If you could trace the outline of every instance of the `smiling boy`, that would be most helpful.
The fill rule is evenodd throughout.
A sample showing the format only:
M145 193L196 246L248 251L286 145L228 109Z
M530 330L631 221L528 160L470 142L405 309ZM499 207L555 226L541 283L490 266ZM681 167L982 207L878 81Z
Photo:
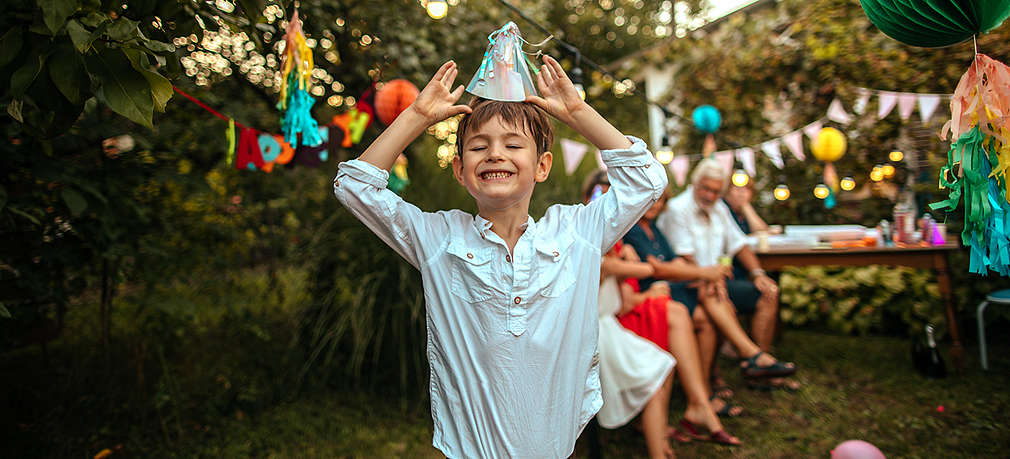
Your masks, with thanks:
M572 83L556 60L546 56L536 84L542 96L528 96L525 102L504 102L476 99L469 105L456 105L464 87L451 90L458 71L453 61L443 64L415 101L357 159L340 164L334 186L336 197L363 223L421 272L426 305L427 353L431 368L430 391L434 432L433 445L449 457L569 457L582 430L601 405L596 349L598 324L597 307L601 257L659 197L667 185L666 173L640 140L623 135L580 98ZM458 154L453 163L454 176L477 202L477 216L454 210L426 213L385 188L389 169L406 146L432 124L458 114L466 114L458 127ZM599 148L609 169L611 190L589 205L553 205L536 223L527 213L535 184L547 180L552 164L553 129L547 114L567 124Z

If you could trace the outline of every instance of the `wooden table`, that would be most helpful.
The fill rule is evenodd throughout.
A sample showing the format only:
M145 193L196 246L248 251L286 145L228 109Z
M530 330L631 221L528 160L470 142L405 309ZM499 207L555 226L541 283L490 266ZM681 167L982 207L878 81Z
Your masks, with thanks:
M754 251L761 263L763 269L770 271L780 271L784 268L816 265L847 266L886 265L930 269L936 274L939 291L945 304L948 326L953 342L951 353L952 363L959 372L963 367L964 350L955 313L950 296L950 282L947 257L948 253L961 247L955 242L939 246L917 247L876 247L819 249L815 248L799 249L779 249L773 248L767 251Z

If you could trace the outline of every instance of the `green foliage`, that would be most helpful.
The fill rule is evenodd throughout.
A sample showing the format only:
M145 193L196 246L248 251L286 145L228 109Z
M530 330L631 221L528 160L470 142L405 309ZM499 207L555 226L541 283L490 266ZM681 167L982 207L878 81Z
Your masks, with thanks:
M865 335L869 333L892 331L897 324L903 324L907 332L913 335L920 334L925 324L933 323L940 335L945 333L944 307L933 275L927 271L901 267L897 268L874 265L864 267L848 268L812 267L787 269L781 277L781 317L784 322L795 326L820 325L841 333Z

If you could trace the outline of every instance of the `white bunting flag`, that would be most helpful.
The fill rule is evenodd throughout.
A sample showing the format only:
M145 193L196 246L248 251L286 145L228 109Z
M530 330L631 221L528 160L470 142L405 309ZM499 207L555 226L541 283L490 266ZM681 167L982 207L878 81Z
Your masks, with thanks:
M897 94L889 92L879 92L879 102L877 114L878 119L882 119L888 115L893 109L897 101Z
M606 171L607 167L602 158L601 151L597 149L595 154L599 169Z
M934 94L922 94L918 96L918 107L923 124L927 122L935 112L941 102L941 96Z
M720 162L727 174L731 174L733 169L734 151L720 151L713 153L713 157Z
M779 139L775 139L761 144L761 148L768 158L778 169L782 169L785 165L781 156L781 147Z
M562 139L560 140L565 170L567 175L572 175L575 171L589 148L586 144L568 139Z
M678 187L683 187L686 181L690 165L688 156L684 155L679 155L674 157L668 166L674 177L676 183Z
M753 149L747 147L736 150L736 156L737 158L743 166L744 170L752 177L756 176L755 157L755 153Z
M804 133L809 139L812 144L816 139L823 127L823 123L821 121L817 121L810 124L803 128Z
M859 97L856 101L853 107L853 112L859 115L864 114L869 102L872 93L868 90L862 88L859 92Z
M801 161L805 160L805 156L803 146L802 135L802 131L794 131L782 137L782 141L787 147L795 158Z
M843 125L849 124L852 120L852 116L846 112L840 100L836 98L831 103L828 108L827 117L829 120L837 122Z
M899 110L899 114L902 120L908 120L914 110L917 99L916 94L910 93L900 93L897 97L897 103Z

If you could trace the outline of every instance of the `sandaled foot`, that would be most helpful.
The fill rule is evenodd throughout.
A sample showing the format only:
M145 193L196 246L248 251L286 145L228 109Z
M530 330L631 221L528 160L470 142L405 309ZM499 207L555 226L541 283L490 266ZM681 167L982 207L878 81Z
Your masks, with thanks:
M672 439L680 443L688 443L692 441L692 437L676 428L671 426L667 431L667 438Z
M739 439L729 434L723 429L714 432L706 430L702 425L696 424L686 419L680 420L680 430L691 437L696 440L711 442L731 446L737 446L741 444Z
M723 400L720 397L714 396L710 398L711 407L718 417L735 417L739 416L743 413L744 409L742 406L732 404L727 401Z
M735 394L733 390L729 386L723 378L719 377L714 377L711 382L713 394L717 397L724 399L732 398Z
M789 376L795 373L797 369L795 364L791 362L782 362L767 355L762 351L760 351L749 358L741 362L741 371L744 377L750 379Z

